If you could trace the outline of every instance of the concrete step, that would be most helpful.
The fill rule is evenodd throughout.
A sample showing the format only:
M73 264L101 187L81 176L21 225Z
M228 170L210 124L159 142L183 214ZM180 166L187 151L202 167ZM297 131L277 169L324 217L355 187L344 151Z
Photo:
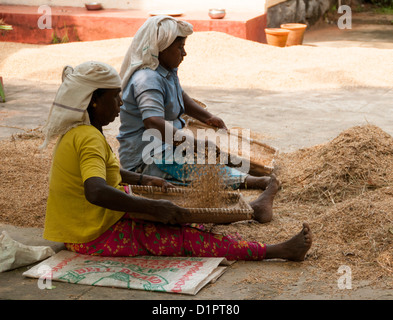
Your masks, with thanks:
M39 10L39 6L0 5L0 18L4 19L6 23L13 26L13 30L0 33L0 40L5 41L38 44L48 44L62 42L89 41L110 39L128 37L132 37L150 15L148 11L138 10L106 9L94 11L89 11L82 7L50 7L50 23L51 29L46 28L49 24L49 11ZM266 12L230 12L222 19L212 19L208 16L208 12L195 12L189 11L176 18L192 23L195 31L212 31L223 32L244 39L265 43L266 41L264 29L266 25Z

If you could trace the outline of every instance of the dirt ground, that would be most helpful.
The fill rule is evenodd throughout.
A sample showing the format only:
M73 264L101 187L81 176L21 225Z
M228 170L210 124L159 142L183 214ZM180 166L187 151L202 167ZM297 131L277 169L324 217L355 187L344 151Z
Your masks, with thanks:
M233 62L233 69L227 66L237 58L233 51L228 58L229 42L224 53L214 54L209 40L223 39L246 45L243 41L216 34L197 35L195 42L190 43L190 62L184 68L184 88L192 96L206 103L210 111L222 117L228 126L248 128L262 135L266 143L279 149L281 157L276 164L290 169L289 163L295 163L294 169L277 171L279 178L284 180L284 187L275 205L275 216L272 222L265 226L244 222L227 226L215 227L214 231L239 233L242 237L264 241L281 241L298 231L303 221L311 221L316 239L306 261L299 263L277 261L253 262L237 262L215 283L207 286L195 297L191 297L133 291L129 292L109 288L71 287L61 283L51 293L34 290L35 283L26 279L20 280L21 270L0 275L0 296L9 299L109 299L244 299L250 300L271 299L393 299L392 252L393 219L390 211L392 179L382 168L374 174L373 170L390 159L392 148L383 149L393 135L392 120L393 79L392 50L389 46L393 40L384 34L375 47L359 48L358 43L367 43L367 38L356 38L355 45L352 34L344 44L331 37L326 43L316 36L320 30L310 33L309 46L279 50L261 45L247 44L242 52L247 52L255 47L266 63L259 65L253 59L248 70L254 65L256 69L249 73ZM38 154L33 150L40 142L30 130L43 125L58 85L57 74L25 69L36 47L14 45L6 61L20 61L14 70L0 60L0 73L7 74L7 103L0 106L0 142L10 148L1 156L4 161L14 161L17 167L29 162L35 164L39 175L44 175L51 156ZM322 173L341 174L340 163L344 163L349 174L357 174L357 170L369 171L369 176L358 175L356 182L366 182L366 190L347 198L348 187L324 185L321 193L317 183L324 178ZM22 220L6 220L3 207L0 229L7 229L14 237L30 238L32 242L42 244L39 235L42 229L43 215L30 216L31 222L21 233ZM191 57L193 52L197 55L203 47L212 57L210 69L216 70L217 76L206 78L196 75L194 68L207 69ZM25 182L24 197L45 199L45 190L37 190L34 179L28 179L31 174L21 177L6 174L7 179L20 179ZM358 162L347 159L320 162L324 170L315 175L320 159L327 159L333 148L336 155L353 156ZM349 153L354 147L373 158L368 169L364 170L365 160ZM368 128L368 124L379 129L368 131L364 138L358 131L340 135L352 127ZM119 124L117 120L106 129L105 133L113 143ZM370 187L369 177L383 177L383 181L372 181L377 187ZM258 193L242 190L248 199L253 199ZM305 196L318 196L312 201L294 200ZM296 66L292 64L301 56L309 59ZM334 138L347 136L346 145ZM108 60L118 65L117 57L112 55ZM41 202L29 206L35 208L45 205ZM8 140L13 134L12 151ZM304 183L300 189L296 179ZM46 52L36 59L45 59ZM19 139L27 135L32 134L29 139ZM225 86L224 77L230 77ZM329 171L323 166L330 163ZM242 57L243 64L248 57ZM332 169L336 163L339 169Z

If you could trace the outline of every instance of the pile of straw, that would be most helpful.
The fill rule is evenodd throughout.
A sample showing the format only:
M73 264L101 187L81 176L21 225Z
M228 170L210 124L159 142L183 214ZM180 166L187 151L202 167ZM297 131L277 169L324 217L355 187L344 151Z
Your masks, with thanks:
M367 280L380 278L393 264L391 253L393 249L393 138L375 125L365 125L351 128L343 132L328 143L281 156L279 163L283 189L278 198L280 205L292 203L293 207L307 208L300 218L310 222L315 235L315 242L310 252L310 261L322 269L334 272L342 264L356 265L353 271L355 277Z
M354 266L353 271L355 277L363 279L375 280L382 277L387 271L392 270L393 262L393 186L391 187L384 187L374 191L370 191L331 207L327 209L325 213L314 219L312 224L317 230L317 245L312 252L312 258L313 262L327 270L336 270L340 264L350 265Z
M285 154L278 162L278 171L282 181L282 186L286 190L285 194L286 200L291 201L319 203L325 205L330 203L335 204L368 191L390 185L393 179L393 138L378 127L373 125L367 125L350 128L328 143L299 151L289 154Z

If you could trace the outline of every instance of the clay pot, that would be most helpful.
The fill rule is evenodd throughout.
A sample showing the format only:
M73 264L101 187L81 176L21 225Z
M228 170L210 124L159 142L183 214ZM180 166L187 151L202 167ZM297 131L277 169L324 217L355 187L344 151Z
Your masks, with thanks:
M266 28L265 30L267 42L270 46L271 45L279 47L285 47L286 45L287 39L290 32L289 30L277 28Z
M286 45L289 46L298 45L302 45L304 36L305 29L307 28L307 24L293 23L288 23L286 24L281 24L280 28L285 29L290 31L288 37Z

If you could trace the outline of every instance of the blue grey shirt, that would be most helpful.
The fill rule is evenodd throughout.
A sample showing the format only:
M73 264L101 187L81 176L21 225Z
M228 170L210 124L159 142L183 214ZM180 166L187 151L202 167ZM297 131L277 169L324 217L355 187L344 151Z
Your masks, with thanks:
M119 134L117 138L120 144L119 151L120 162L123 168L127 170L134 170L143 164L142 153L144 149L151 141L142 141L142 136L145 130L143 120L152 117L161 117L168 121L171 121L174 128L181 129L184 125L184 120L180 117L184 112L183 91L180 85L176 69L169 71L160 65L156 70L146 69L142 69L135 72L130 79L122 94L123 104L120 111L120 125ZM161 151L171 147L163 143Z

